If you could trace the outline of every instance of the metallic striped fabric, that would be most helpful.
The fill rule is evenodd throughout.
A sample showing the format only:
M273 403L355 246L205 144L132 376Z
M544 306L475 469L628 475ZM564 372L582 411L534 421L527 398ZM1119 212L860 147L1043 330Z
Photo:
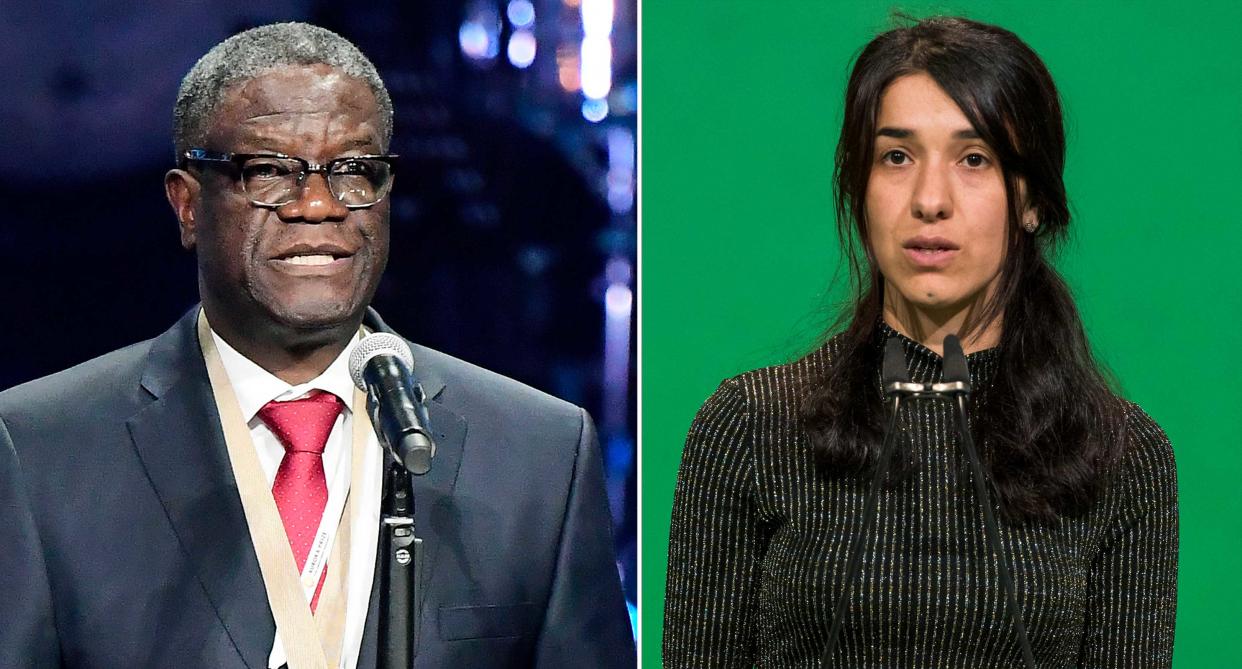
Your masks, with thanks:
M869 475L830 481L816 474L808 438L796 418L804 387L832 361L837 342L833 341L792 364L755 370L725 381L700 410L690 429L679 474L672 517L663 651L666 668L762 667L771 668L819 667L836 595L841 591L849 543L859 530ZM1022 657L1005 608L1005 598L948 402L918 401L902 409L900 447L913 449L918 472L910 479L881 491L878 521L866 547L861 578L855 582L833 667L1021 667ZM1033 650L1039 667L1167 667L1171 664L1176 598L1178 527L1175 463L1172 448L1159 426L1133 404L1127 422L1129 447L1108 487L1089 513L1046 526L1015 527L1002 523L1001 532ZM942 370L939 355L902 337L913 381L936 382ZM996 349L968 355L976 403L984 398L998 358Z

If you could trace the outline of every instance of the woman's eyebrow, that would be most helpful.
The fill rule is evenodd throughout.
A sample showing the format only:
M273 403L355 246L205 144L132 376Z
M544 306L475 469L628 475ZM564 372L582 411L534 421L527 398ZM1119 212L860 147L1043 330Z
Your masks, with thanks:
M877 136L883 136L901 139L909 138L915 134L913 130L902 128L890 127L887 126L877 129Z

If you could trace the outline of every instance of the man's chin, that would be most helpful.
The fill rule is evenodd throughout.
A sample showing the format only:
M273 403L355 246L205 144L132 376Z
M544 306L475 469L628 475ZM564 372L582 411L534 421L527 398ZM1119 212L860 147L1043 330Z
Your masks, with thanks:
M356 326L365 311L365 305L361 306L348 305L338 301L322 302L318 301L271 305L269 312L276 322L291 329L302 331L327 331L349 326Z

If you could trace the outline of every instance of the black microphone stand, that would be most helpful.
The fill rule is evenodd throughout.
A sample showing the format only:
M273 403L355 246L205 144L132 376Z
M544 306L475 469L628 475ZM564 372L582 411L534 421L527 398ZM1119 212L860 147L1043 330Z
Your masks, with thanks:
M421 603L421 582L423 559L423 541L415 536L413 515L414 507L410 472L395 459L390 458L385 475L381 523L380 551L383 555L381 565L380 609L382 616L379 621L378 638L380 652L379 669L409 669L417 652Z
M412 476L426 474L435 448L430 432L425 429L430 424L421 385L415 383L412 398L420 421L414 432L403 437L403 447L412 435L420 447L413 450L389 443L384 431L377 431L377 435L386 452L386 470L383 485L380 548L381 553L380 616L378 627L379 669L409 669L418 652L422 605L422 582L424 558L423 540L415 535ZM379 410L373 396L368 393L368 406L374 425L379 425ZM401 453L409 455L409 459L402 459Z

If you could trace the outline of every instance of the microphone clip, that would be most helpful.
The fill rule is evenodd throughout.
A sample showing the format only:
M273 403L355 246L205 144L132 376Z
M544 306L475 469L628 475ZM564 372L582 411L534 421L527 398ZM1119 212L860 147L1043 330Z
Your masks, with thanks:
M927 384L911 382L898 382L889 382L884 387L884 392L887 397L899 396L905 398L921 399L926 398L951 398L958 395L969 395L972 390L968 381L953 381Z
M943 374L943 381L936 383L917 383L910 380L901 343L892 336L886 341L882 364L882 386L886 398L910 398L915 399L932 398L949 399L969 395L971 391L970 377L966 360L959 339L954 335L949 335L944 339Z

